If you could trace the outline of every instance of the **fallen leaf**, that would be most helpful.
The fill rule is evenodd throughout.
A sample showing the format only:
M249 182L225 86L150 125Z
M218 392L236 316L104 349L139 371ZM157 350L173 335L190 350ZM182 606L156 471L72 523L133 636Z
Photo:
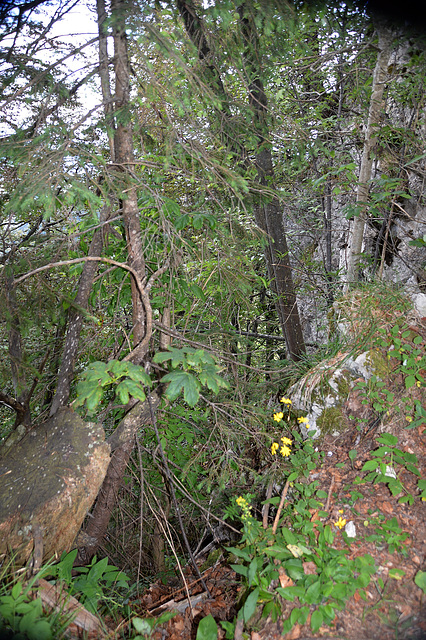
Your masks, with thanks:
M307 562L303 562L303 569L305 574L308 575L312 575L317 573L317 567L315 563L311 561L305 561Z
M301 628L299 624L300 623L296 623L292 629L286 634L283 637L284 640L296 640L300 637L301 633Z
M288 586L292 586L295 584L294 583L290 577L286 574L284 569L281 565L279 568L279 581L282 588L284 588Z
M393 506L388 501L384 501L379 505L381 510L382 511L388 514L392 514L394 510Z

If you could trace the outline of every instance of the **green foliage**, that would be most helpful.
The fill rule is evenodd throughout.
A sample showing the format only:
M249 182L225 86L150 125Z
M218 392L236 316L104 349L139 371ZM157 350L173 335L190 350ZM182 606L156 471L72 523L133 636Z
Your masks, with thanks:
M137 634L136 636L132 636L132 640L146 640L150 638L157 628L161 625L166 623L174 617L178 613L175 611L167 611L155 618L144 618L136 617L132 619L132 624Z
M217 638L218 630L216 622L211 614L209 614L200 621L197 631L196 640L216 640Z
M81 376L77 386L77 397L73 405L77 407L86 405L89 415L94 413L104 396L106 391L113 388L116 396L121 404L126 405L129 401L129 397L131 396L143 402L146 397L144 386L150 387L152 383L151 379L142 366L139 366L127 361L110 360L108 363L99 362L95 362L88 366Z
M426 572L422 571L418 571L414 579L416 585L426 594Z
M53 577L67 585L70 595L77 596L79 600L89 612L97 614L99 601L106 599L106 594L111 592L112 588L116 589L128 587L129 578L121 571L114 566L108 563L108 558L97 560L95 555L89 566L72 568L77 554L77 548L67 553L63 554L59 563L48 568L43 573L43 577ZM73 570L76 575L73 576L71 572Z
M416 455L402 450L396 447L399 439L395 436L388 433L384 433L377 438L377 442L382 445L372 452L372 458L363 464L362 471L369 471L363 482L373 481L373 483L383 482L387 484L393 496L397 496L404 492L404 495L399 498L398 502L412 504L414 501L414 497L405 488L396 471L397 465L406 469L418 477L420 473L416 465L418 461Z
M260 605L263 617L270 615L276 621L281 615L281 606L276 594L287 600L297 603L297 607L283 623L285 632L289 632L296 622L304 624L311 610L311 627L314 632L323 624L331 625L337 611L343 609L347 600L357 591L363 593L376 569L373 558L367 555L349 559L347 550L337 550L332 547L335 535L331 525L325 525L320 521L312 522L310 508L321 509L321 504L315 497L316 483L309 485L294 483L291 504L284 512L282 521L289 524L279 526L274 536L271 529L263 529L260 523L243 519L244 533L239 547L228 548L241 562L231 566L242 577L246 590L246 598L239 614L247 622ZM269 585L285 575L285 581L291 580L289 586L279 586L272 590ZM313 570L305 571L306 561Z
M160 352L155 355L153 359L155 363L163 363L168 362L172 371L161 378L161 382L168 384L165 394L170 401L174 401L180 394L183 391L185 402L192 407L199 401L201 386L205 386L217 395L220 388L229 388L229 383L219 375L220 368L216 364L214 358L203 350L186 347L179 349L172 347L166 352Z
M0 635L4 632L13 632L13 637L25 640L51 640L63 637L63 633L71 620L64 620L62 616L56 612L50 613L44 613L42 601L39 597L34 598L33 592L37 584L37 580L45 575L46 567L42 568L38 573L29 580L25 580L25 576L20 576L13 571L13 567L4 562L0 572Z

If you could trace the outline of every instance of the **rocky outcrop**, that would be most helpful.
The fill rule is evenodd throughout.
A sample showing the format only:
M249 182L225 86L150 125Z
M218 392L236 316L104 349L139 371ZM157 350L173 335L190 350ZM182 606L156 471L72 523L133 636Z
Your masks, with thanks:
M46 561L71 549L84 518L94 502L105 476L110 459L110 447L105 441L104 429L98 424L85 422L71 410L65 407L47 421L31 430L18 442L11 444L7 440L0 450L0 554L12 554L16 564L25 564L36 545L42 543L42 560Z

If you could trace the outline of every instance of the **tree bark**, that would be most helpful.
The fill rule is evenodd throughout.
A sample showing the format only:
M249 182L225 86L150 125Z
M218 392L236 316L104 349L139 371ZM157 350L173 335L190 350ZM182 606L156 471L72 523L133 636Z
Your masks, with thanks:
M6 297L9 319L9 342L8 347L15 398L11 399L15 402L4 402L10 407L14 409L16 413L16 417L14 425L15 430L21 424L28 430L31 426L31 416L29 404L30 396L30 391L27 384L24 366L24 354L20 326L20 320L17 305L15 284L11 267L7 267L5 281Z
M113 39L114 43L115 111L120 116L116 118L113 144L109 146L114 150L113 164L115 184L120 185L123 194L122 213L127 243L128 263L138 274L141 283L145 279L145 264L136 188L131 176L134 165L133 131L129 109L130 95L130 66L128 55L124 13L125 7L123 0L112 0L111 5ZM114 433L110 441L113 451L111 461L94 509L82 535L76 564L87 563L97 551L107 530L108 525L134 444L136 432L142 425L151 422L151 411L148 400L141 404L131 401L128 412ZM129 359L136 364L143 364L147 354L151 330L151 310L147 291L141 291L132 276L131 285L132 293L133 347ZM106 44L103 40L103 23L105 19L105 9L103 0L97 2L100 39L100 58L106 55ZM101 63L104 76L101 84L105 105L109 100L109 75ZM159 397L151 393L151 401L155 409L158 405Z
M370 102L367 126L365 135L356 200L357 206L357 214L354 219L350 236L347 275L344 289L346 293L359 278L359 265L362 248L367 213L369 190L373 160L373 152L377 142L377 127L380 123L383 97L386 81L392 42L392 31L386 26L380 23L377 28L379 39L379 51L373 76L372 92Z
M305 348L293 283L281 205L277 197L273 196L269 202L260 202L255 207L255 222L265 235L265 258L272 287L277 297L276 308L283 334L286 340L288 354L293 359L299 359ZM271 150L265 143L268 137L267 127L265 118L267 107L266 96L260 78L256 72L254 82L250 82L249 97L256 128L259 132L259 146L256 155L256 165L260 185L268 187L269 191L273 190L274 173ZM197 49L200 60L213 60L214 56L209 46L202 21L198 16L194 4L189 0L176 0L176 5L184 22L187 33ZM235 136L225 135L231 128L229 102L219 71L215 65L209 64L206 79L211 89L221 100L222 109L220 115L222 121L224 142L228 145L230 138L234 141L229 145L230 151L238 150L241 164L245 163L248 157L244 144L239 141L235 142ZM249 25L242 25L246 30L245 37L248 44L254 35L248 31ZM247 55L247 49L246 54L248 64L253 71L253 66Z
M83 324L83 315L78 311L78 307L86 309L93 284L94 279L98 269L98 263L94 261L85 261L82 273L79 280L77 294L74 301L77 307L70 307L68 319L68 326L63 351L56 390L50 410L50 416L52 416L57 412L59 408L64 407L68 403L70 392L70 386L74 372L75 362L77 356L79 340ZM107 221L109 214L109 207L104 207L101 212L100 221L100 227L95 230L89 249L88 256L97 257L101 255L103 244L103 237L104 231L103 224Z
M276 306L283 333L286 339L287 351L291 359L298 360L305 351L305 347L294 287L284 224L282 206L276 195L271 195L266 203L261 195L255 209L255 216L257 224L265 234L265 251L270 279L277 298ZM267 119L268 104L262 78L262 64L256 27L253 18L246 9L246 4L238 6L242 33L245 44L243 55L249 91L249 101L253 115L253 126L258 136L258 145L255 161L260 185L274 192L274 171Z

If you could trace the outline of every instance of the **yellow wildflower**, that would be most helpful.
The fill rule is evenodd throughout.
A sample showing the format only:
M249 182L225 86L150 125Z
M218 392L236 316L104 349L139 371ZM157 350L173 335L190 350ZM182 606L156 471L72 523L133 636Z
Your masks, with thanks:
M342 529L346 524L346 519L343 519L340 515L338 521L334 523L337 528Z
M278 412L274 414L273 417L275 421L279 422L283 419L284 415L283 412Z
M288 445L292 445L292 439L286 437L282 437L281 440L284 443L282 444Z
M280 400L280 402L288 406L292 404L292 403L291 399L290 399L283 397Z
M410 423L414 420L413 419L411 416L406 416L406 421Z
M251 518L251 514L250 512L252 507L248 504L247 500L240 496L240 497L236 498L236 501L238 505L242 510L241 519L243 522L247 522L249 524Z
M279 444L275 442L271 445L271 452L274 456L279 448Z
M416 385L419 389L421 385L421 382L418 380L416 381Z
M290 455L291 451L289 447L285 445L284 445L280 448L280 452L283 457L287 457Z
M300 417L296 419L299 421L297 422L302 423L308 423L308 418L306 417Z

